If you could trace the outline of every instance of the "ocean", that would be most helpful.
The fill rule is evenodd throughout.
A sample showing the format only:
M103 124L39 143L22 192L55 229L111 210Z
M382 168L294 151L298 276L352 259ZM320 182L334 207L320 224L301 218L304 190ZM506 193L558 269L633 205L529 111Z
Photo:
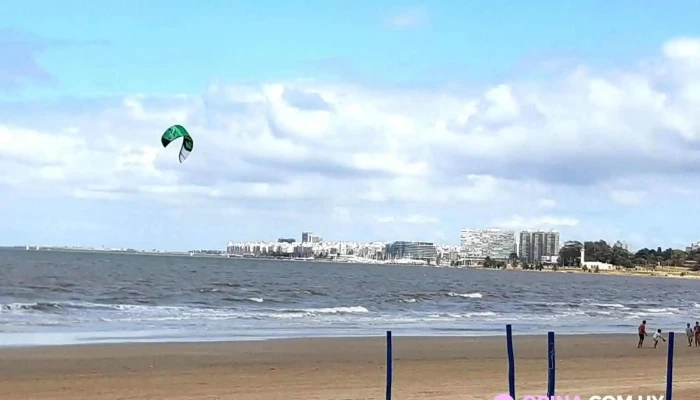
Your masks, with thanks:
M559 334L624 333L636 334L636 326L645 318L652 329L683 331L686 323L700 319L700 280L632 277L519 271L325 263L315 262L52 251L0 250L0 346L22 346L120 342L257 340L274 338L377 336L391 329L395 335L421 335L466 336L504 334L505 324L512 323L514 334L538 334L553 330Z

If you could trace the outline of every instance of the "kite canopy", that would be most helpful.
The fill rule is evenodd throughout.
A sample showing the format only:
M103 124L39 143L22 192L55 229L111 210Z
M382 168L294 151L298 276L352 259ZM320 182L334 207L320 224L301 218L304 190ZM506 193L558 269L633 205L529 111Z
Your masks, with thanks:
M179 154L179 159L180 163L186 160L193 148L193 140L190 135L184 127L180 125L173 125L166 130L162 136L161 141L163 147L167 147L170 143L177 139L181 137L183 138L183 142Z

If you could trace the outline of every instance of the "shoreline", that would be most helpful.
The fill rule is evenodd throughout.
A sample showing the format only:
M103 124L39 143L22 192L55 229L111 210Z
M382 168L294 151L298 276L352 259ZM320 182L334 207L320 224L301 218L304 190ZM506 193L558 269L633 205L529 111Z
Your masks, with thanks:
M383 399L386 379L386 350L384 337L369 338L299 339L245 342L76 345L35 348L0 349L0 398L9 400L32 399L48 400L103 399L177 399L238 400ZM395 337L393 344L393 390L395 397L404 400L474 400L493 399L497 394L507 392L507 352L504 337ZM650 338L643 349L636 349L636 334L620 335L556 336L557 391L566 394L584 396L615 394L646 395L663 395L665 388L667 342L653 350ZM547 335L515 335L513 339L516 364L516 389L519 397L545 392L547 376ZM684 400L700 400L700 382L696 378L700 362L700 348L684 346L684 337L678 334L674 364L674 396Z
M239 339L220 336L216 337L201 337L159 338L158 336L144 337L139 340L130 340L126 338L122 340L107 340L103 341L93 340L76 341L61 343L24 343L10 344L0 343L0 354L7 350L24 350L96 347L106 346L110 347L121 346L161 346L176 345L193 346L202 345L206 346L217 345L244 345L258 343L267 343L271 344L300 341L317 341L321 342L330 341L365 341L384 340L386 336L385 331L381 334L312 336L302 335L294 335L274 337L264 336L257 337L247 336ZM443 340L452 341L456 340L473 341L485 340L490 341L496 340L505 341L505 325L501 333L489 333L474 335L459 335L454 333L433 335L427 334L402 334L396 330L391 330L394 340ZM612 337L629 340L636 339L636 329L631 329L627 332L607 332L603 331L589 332L561 332L554 329L556 336L568 340L579 338L597 338L601 340ZM547 336L547 331L537 332L518 332L517 327L513 327L513 338L528 340ZM677 337L685 340L684 329L670 330L662 325L654 325L655 328L661 326L664 337L673 330Z
M246 338L238 340L232 339L219 339L205 340L194 338L190 340L186 339L125 341L93 342L87 342L56 344L28 344L8 345L0 343L0 356L3 351L10 350L53 349L77 347L106 346L146 346L179 345L226 345L259 343L263 342L272 343L278 342L311 341L384 340L386 335L368 335L346 336L302 336ZM505 326L502 335L493 334L475 335L417 335L413 334L403 335L392 331L392 339L397 340L490 340L505 340ZM589 333L581 332L565 333L555 332L558 337L604 337L617 336L621 338L635 336L631 333ZM547 335L545 333L518 333L514 330L512 334L513 338L532 339ZM665 331L664 336L669 333ZM679 331L677 335L683 333Z

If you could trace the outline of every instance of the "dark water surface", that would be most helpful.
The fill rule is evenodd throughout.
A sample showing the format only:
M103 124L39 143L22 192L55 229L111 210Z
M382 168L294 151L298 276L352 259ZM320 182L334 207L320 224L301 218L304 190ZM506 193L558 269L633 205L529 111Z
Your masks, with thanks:
M46 251L0 250L0 345L16 345L138 341L245 340L285 337L349 336L380 335L389 328L399 335L479 335L502 334L505 323L512 323L517 333L542 333L553 328L559 333L633 332L643 318L654 328L682 330L686 323L700 319L700 280L604 276L593 274L575 274L395 266L251 260L216 258Z

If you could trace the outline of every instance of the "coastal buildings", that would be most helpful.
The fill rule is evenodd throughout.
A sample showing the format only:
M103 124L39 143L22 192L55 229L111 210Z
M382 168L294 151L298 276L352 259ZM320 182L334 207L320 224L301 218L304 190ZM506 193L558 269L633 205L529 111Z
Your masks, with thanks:
M580 250L580 257L581 267L584 267L590 270L594 270L596 269L600 271L606 271L619 269L621 267L610 264L601 262L593 261L585 261L585 246L582 246Z
M301 244L302 243L319 243L323 241L322 237L314 235L313 232L302 232Z
M531 263L533 258L532 251L532 233L528 231L521 231L519 235L519 246L518 257L521 262L526 262Z
M487 229L464 229L460 231L460 242L462 253L466 264L473 264L481 262L488 257L493 260L498 261L508 261L510 254L514 251L515 241L515 233L512 231L493 228Z
M375 242L327 241L312 243L289 242L285 240L276 242L228 242L226 252L229 257L297 258L310 258L340 262L390 264L437 264L452 265L456 264L460 257L460 247L455 245L439 245L429 242L400 241L389 243L379 241Z
M434 243L426 242L404 241L396 241L386 246L386 254L388 259L412 259L416 260L433 261L437 260L437 250Z
M558 256L559 249L560 235L558 231L551 230L549 231L531 231L527 230L519 233L520 243L518 256L521 261L530 264L551 263L554 257Z

